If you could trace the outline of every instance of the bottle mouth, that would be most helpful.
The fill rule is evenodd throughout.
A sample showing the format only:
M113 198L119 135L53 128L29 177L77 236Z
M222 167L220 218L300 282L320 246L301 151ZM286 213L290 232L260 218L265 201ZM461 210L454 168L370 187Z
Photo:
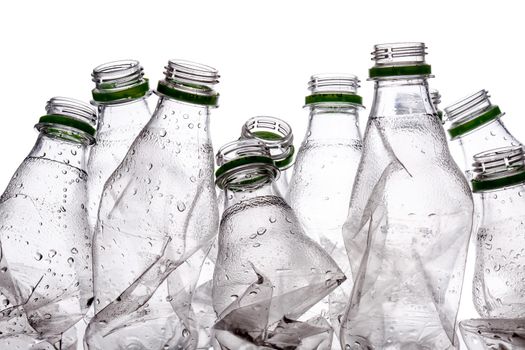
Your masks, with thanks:
M474 192L478 192L486 190L491 190L514 185L520 183L525 182L525 160L524 151L522 146L511 146L485 151L474 156L473 170L475 176L472 182Z
M185 60L174 59L169 60L164 72L165 78L164 80L159 81L157 92L163 95L185 102L209 106L217 106L219 94L213 89L215 85L219 83L220 76L215 68L206 65Z
M241 130L241 139L255 139L264 143L269 150L271 158L275 161L276 166L281 170L284 170L290 167L293 163L293 158L295 150L293 144L293 135L291 126L283 120L275 117L267 116L259 116L250 118L246 121Z
M330 74L320 74L312 75L308 83L308 89L312 93L305 98L305 105L330 104L352 104L361 107L362 105L362 100L361 96L357 95L357 91L360 86L358 77L354 75L348 74L328 73Z
M279 176L279 171L272 158L269 150L265 143L255 139L241 139L226 144L220 148L216 156L216 162L219 167L216 173L216 185L221 189L227 188L234 191L247 191L256 189L266 184L271 182Z
M144 77L144 71L138 60L119 60L105 63L94 68L92 75L92 79L95 83L95 89L92 90L92 95L95 103L118 103L126 101L133 100L143 97L150 94L148 79Z
M375 61L375 66L369 70L369 78L376 79L386 78L414 76L431 76L431 66L425 63L426 50L427 48L423 42L403 42L401 43L388 43L375 45L372 53L372 60Z
M446 120L452 124L448 130L450 135L453 139L463 135L504 115L497 105L492 105L489 94L487 90L481 90L458 101L444 109Z
M76 99L61 97L52 97L46 104L46 115L42 116L39 121L35 126L38 131L47 130L55 130L63 135L76 140L81 140L86 139L93 144L96 131L97 113L90 105Z

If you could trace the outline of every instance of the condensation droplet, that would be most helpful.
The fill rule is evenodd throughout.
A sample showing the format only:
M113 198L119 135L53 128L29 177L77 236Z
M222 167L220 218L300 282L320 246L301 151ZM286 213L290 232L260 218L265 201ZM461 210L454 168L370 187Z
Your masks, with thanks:
M35 260L39 261L42 260L43 256L41 253L37 252L34 257L35 259Z
M269 219L270 223L275 223L276 222L276 218L272 216L270 216Z
M70 258L69 257L67 261L71 266L74 262L74 259L71 257Z
M259 227L257 230L257 234L260 235L262 235L267 232L266 228L262 227Z
M75 248L72 248L71 251L72 254L77 254L78 252L79 251Z
M179 201L177 204L177 208L179 212L183 212L186 208L185 204L183 202Z

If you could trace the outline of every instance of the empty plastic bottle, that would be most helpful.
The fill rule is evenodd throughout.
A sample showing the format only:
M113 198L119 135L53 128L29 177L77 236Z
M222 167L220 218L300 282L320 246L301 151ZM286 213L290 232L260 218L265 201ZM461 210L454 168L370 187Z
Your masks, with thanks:
M363 142L363 153L356 178L347 220L343 229L344 238L354 277L354 287L341 328L341 343L343 349L453 349L457 344L454 330L459 303L468 244L471 230L473 210L472 198L468 184L460 170L450 156L443 128L437 117L429 95L427 80L431 72L431 66L425 63L425 45L420 43L377 44L372 55L376 65L368 71L375 84L375 95Z
M258 116L249 119L243 126L241 132L241 139L246 139L253 138L264 142L269 149L273 160L280 171L280 175L276 180L275 184L282 197L286 196L289 184L289 170L293 164L293 159L295 151L293 144L293 135L291 126L283 120L275 117L267 116Z
M151 116L146 99L150 94L148 79L144 78L143 68L136 60L124 60L106 63L94 68L92 76L96 86L92 91L93 103L98 106L99 121L97 130L96 141L90 152L88 164L88 195L89 201L88 210L91 226L95 227L103 186L109 177L122 161L136 137L149 120Z
M430 89L430 95L432 104L434 107L437 113L437 115L439 119L442 123L443 124L445 123L445 119L443 113L444 112L440 110L439 105L441 102L441 95L438 90L434 89Z
M221 222L219 236L219 250L213 280L213 306L220 320L229 317L229 324L238 324L239 329L230 329L230 333L258 335L251 338L252 342L265 342L263 334L284 317L295 319L328 294L344 280L344 276L332 258L316 243L305 235L295 214L278 193L275 187L275 180L279 172L265 144L257 140L249 139L236 141L223 146L217 154L217 162L220 166L216 173L216 184L226 192L226 206ZM240 301L247 299L263 298L249 304L254 308L245 315L248 319L235 319L232 315L241 308Z
M474 155L487 150L510 146L517 146L521 144L507 129L500 119L504 114L497 105L492 105L487 90L481 90L445 108L445 116L448 126L448 132L451 139L451 146L461 150L459 153L463 154L463 158L460 162L468 180L472 180L472 160Z
M1 246L0 275L0 331L2 342L6 349L13 349L24 341L28 348L42 349L47 348L46 342L53 344L60 342L62 334L84 317L92 301L92 286L91 231L87 218L86 161L88 149L94 142L96 114L92 107L77 100L55 97L48 101L46 107L47 114L41 117L36 127L40 134L32 150L17 170L0 199L0 242Z
M151 119L139 135L121 164L106 183L102 197L94 240L95 307L97 314L88 327L86 338L89 349L165 349L194 348L197 340L187 324L190 312L187 307L190 290L198 278L198 273L172 274L178 268L185 269L187 264L182 264L196 254L201 254L202 248L211 243L217 233L218 216L213 176L213 153L209 130L210 109L217 106L218 94L212 87L218 83L218 72L211 67L182 60L170 60L165 68L165 78L158 83L159 101ZM190 281L180 281L181 275Z
M496 149L478 154L474 158L474 169L475 177L472 181L473 192L480 194L482 206L482 218L477 232L476 259L473 288L474 305L479 314L483 317L500 318L525 318L525 246L524 234L525 230L525 161L522 146Z
M463 338L466 344L466 348L470 350L490 350L494 349L509 350L521 350L525 349L525 319L474 319L461 321L459 326Z
M341 318L351 291L353 280L342 234L342 227L346 220L354 180L361 156L362 146L358 112L362 105L362 99L357 93L359 80L356 76L344 74L324 74L312 76L308 84L311 94L306 97L306 105L309 109L309 123L305 138L297 154L288 197L290 205L295 212L309 237L320 243L321 245L336 262L348 279L330 294L329 298L317 312L328 315L335 330L339 332Z

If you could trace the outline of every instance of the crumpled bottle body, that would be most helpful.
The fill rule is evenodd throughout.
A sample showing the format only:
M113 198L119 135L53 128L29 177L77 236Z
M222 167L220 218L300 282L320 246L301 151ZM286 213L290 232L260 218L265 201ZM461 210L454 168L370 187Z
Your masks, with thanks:
M209 245L216 234L218 223L216 197L213 180L213 151L207 135L208 120L207 111L170 100L160 102L155 115L137 138L124 160L107 182L102 198L94 241L95 305L97 314L88 329L87 344L90 349L109 349L121 346L134 346L138 349L175 349L179 346L192 348L197 340L189 331L188 318L192 312L188 305L200 268L192 266L188 271L198 271L182 281L177 269L187 269L182 264L191 258L194 265L205 256L201 249ZM195 258L196 254L202 254L202 258Z
M24 160L0 200L1 243L0 284L2 299L0 318L0 330L3 334L2 341L25 348L46 348L59 341L63 333L83 318L92 302L92 286L91 231L88 224L86 206L86 172L69 164L45 158L45 154L34 154ZM76 146L64 147L69 153L69 149L77 154ZM68 155L65 151L62 158L67 159Z
M267 329L273 329L283 318L296 319L344 281L344 276L333 260L320 246L305 235L294 213L281 197L273 195L262 195L236 203L225 210L221 223L219 237L219 249L213 282L213 306L220 319L215 327L236 334L249 334L246 338L253 346L264 344L271 333ZM242 304L256 308L243 312ZM265 289L257 285L265 283L271 287ZM247 302L246 299L257 298L256 302Z
M354 275L354 287L341 330L341 344L349 349L383 348L388 349L453 349L456 341L454 331L472 222L473 206L468 185L449 153L442 128L435 116L424 113L406 114L402 112L398 115L370 117L364 139L363 155L357 176L347 221L344 228L345 242Z

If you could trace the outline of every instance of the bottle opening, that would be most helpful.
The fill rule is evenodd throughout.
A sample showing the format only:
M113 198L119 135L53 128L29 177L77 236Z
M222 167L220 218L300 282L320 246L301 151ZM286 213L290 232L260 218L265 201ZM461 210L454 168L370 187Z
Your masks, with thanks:
M96 85L92 92L93 98L96 102L119 102L127 100L131 100L143 97L149 93L149 85L148 81L144 76L144 72L143 68L137 60L120 60L102 64L94 68L92 75L92 79Z
M268 147L271 157L282 171L292 165L293 155L294 155L293 136L292 129L290 125L284 121L278 118L269 116L259 116L248 119L243 126L241 132L241 139L255 139L264 143Z
M454 138L465 134L504 115L501 111L498 106L491 104L489 92L485 90L481 90L473 94L460 100L444 109L447 121L452 123L449 129L449 133L453 139Z
M169 60L164 72L165 78L164 80L159 81L157 92L181 101L191 103L212 106L216 106L218 102L218 98L219 94L213 90L214 85L218 84L220 76L215 68L202 64L184 60L177 60L173 59Z
M75 99L62 97L53 97L47 102L45 107L47 114L41 117L36 127L38 131L52 131L60 134L64 137L71 138L74 140L80 140L87 139L90 143L94 143L95 130L97 119L96 111L89 105L81 101Z
M407 42L403 43L391 43L375 45L372 53L372 60L375 61L375 66L369 70L369 74L370 78L393 77L420 75L429 76L431 73L431 66L425 63L426 50L427 48L424 43L418 42Z
M354 104L358 106L362 106L362 97L356 94L359 87L359 80L356 75L346 74L340 74L332 73L330 74L322 74L312 75L308 83L308 89L312 93L305 98L305 105L314 105L321 104L325 105L334 104Z
M525 181L525 161L524 152L522 146L511 146L487 151L474 155L473 170L476 176L472 182L474 191L489 190L517 184Z
M254 139L241 139L227 144L220 148L216 156L216 160L219 167L216 173L216 183L218 187L222 189L227 188L234 191L247 191L255 189L273 181L279 176L279 171L271 157L270 151L264 142Z

